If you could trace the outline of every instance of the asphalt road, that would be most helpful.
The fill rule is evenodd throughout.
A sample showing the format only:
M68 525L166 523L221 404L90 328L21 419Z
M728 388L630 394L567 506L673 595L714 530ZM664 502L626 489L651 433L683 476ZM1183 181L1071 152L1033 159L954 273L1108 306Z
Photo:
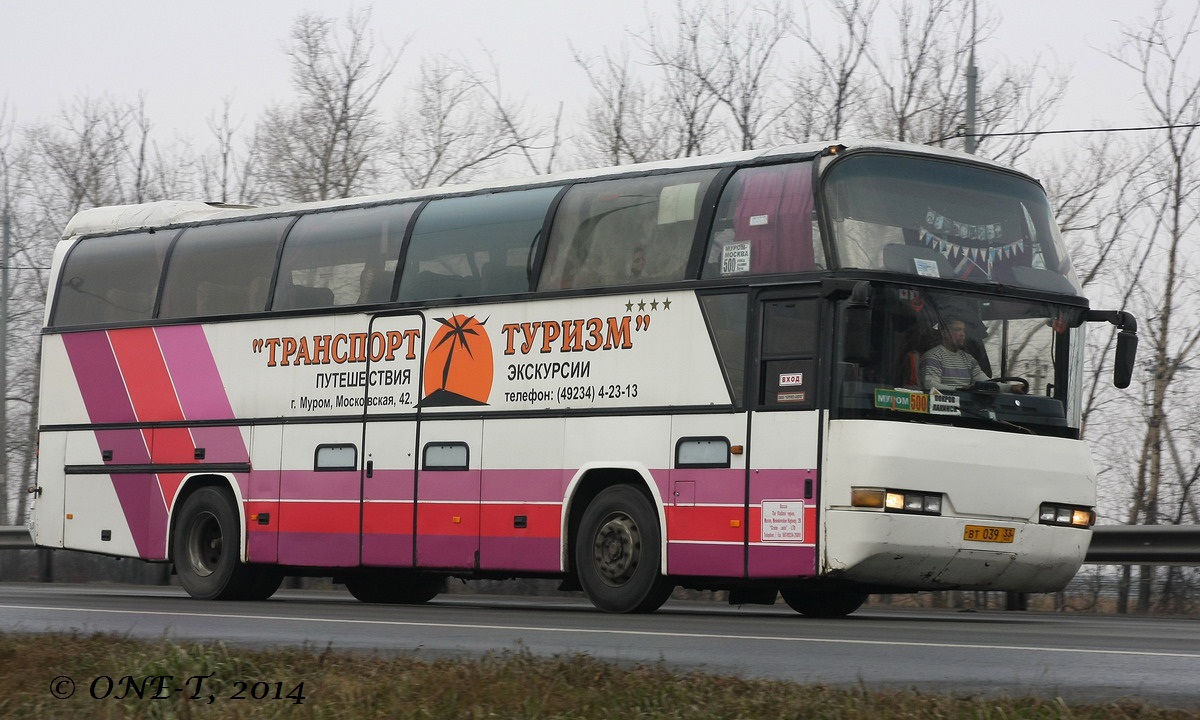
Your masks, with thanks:
M663 663L682 670L827 684L916 689L957 695L1060 696L1070 702L1107 702L1125 697L1170 706L1200 709L1200 620L1067 614L865 609L839 621L802 618L781 605L732 607L718 604L672 601L655 614L631 616L602 614L580 599L445 595L424 606L361 605L343 591L281 591L272 600L255 604L193 601L177 588L77 585L0 584L0 631L39 633L61 631L104 632L151 639L217 640L250 646L295 645L438 656L473 655L520 648L541 655L580 653L623 663Z

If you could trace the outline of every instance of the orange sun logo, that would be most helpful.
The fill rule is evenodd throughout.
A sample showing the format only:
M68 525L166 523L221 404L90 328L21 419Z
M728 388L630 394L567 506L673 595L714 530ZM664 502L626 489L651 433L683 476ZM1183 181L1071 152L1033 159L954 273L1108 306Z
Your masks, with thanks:
M433 318L440 326L432 338L425 362L423 405L430 406L487 405L493 379L493 356L491 342L484 325L487 320L479 321L473 316L455 315L449 318Z

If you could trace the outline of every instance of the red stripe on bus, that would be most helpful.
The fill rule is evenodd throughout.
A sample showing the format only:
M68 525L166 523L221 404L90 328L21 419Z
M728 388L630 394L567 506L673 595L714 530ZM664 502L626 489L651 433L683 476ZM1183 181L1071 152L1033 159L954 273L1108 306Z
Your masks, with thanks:
M666 508L668 541L700 541L744 542L745 534L742 525L745 521L744 509L740 506L720 507L698 506L675 506Z
M367 534L390 535L411 535L413 528L413 507L411 503L368 502L363 504L363 532Z
M282 532L309 533L359 533L360 507L358 503L337 503L315 502L287 503L280 503L278 530Z
M480 506L475 503L424 503L419 506L417 513L417 530L420 535L478 536L480 532Z
M152 328L131 328L109 331L109 337L138 420L143 421L171 421L184 419L172 382Z
M482 535L498 538L514 537L558 538L561 533L561 506L556 504L552 505L525 505L515 504L488 504L481 507L480 531ZM521 522L524 517L524 527L517 527Z

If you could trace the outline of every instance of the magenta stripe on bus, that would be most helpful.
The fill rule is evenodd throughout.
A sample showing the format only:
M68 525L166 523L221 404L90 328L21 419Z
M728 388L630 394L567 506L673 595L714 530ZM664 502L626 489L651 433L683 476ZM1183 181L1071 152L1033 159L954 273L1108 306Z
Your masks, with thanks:
M379 533L364 533L362 537L362 564L370 566L393 567L413 567L413 547L411 535L398 535Z
M352 533L280 532L278 536L278 556L280 564L291 565L337 567L353 566L358 564L360 535L356 532Z
M796 499L804 497L805 484L806 480L812 480L815 487L818 471L810 469L763 469L754 473L751 484L750 501L752 505L758 504L765 500Z
M725 545L690 543L668 543L667 554L667 569L670 574L679 575L693 575L717 577L742 577L744 573L744 544Z
M136 422L136 417L109 339L104 331L69 333L61 336L91 423Z
M484 469L483 474L482 499L486 501L510 501L516 498L533 502L561 502L566 487L573 473L560 469Z
M749 549L749 576L758 578L773 577L778 578L805 577L814 575L816 571L816 552L813 546L752 545Z
M487 570L518 570L536 572L559 572L561 563L560 558L561 548L558 538L535 538L493 537L485 536L480 539L480 567Z

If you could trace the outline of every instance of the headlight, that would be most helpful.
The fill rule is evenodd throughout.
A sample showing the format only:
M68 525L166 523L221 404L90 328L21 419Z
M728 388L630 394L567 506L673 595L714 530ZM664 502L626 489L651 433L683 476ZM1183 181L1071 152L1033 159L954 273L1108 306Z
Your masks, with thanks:
M1089 528L1095 524L1096 516L1094 510L1089 507L1047 502L1040 505L1038 520L1040 524L1085 528Z
M894 512L933 515L940 515L942 507L942 494L923 491L897 490L878 488L851 488L851 503L852 507L881 508L886 512Z

